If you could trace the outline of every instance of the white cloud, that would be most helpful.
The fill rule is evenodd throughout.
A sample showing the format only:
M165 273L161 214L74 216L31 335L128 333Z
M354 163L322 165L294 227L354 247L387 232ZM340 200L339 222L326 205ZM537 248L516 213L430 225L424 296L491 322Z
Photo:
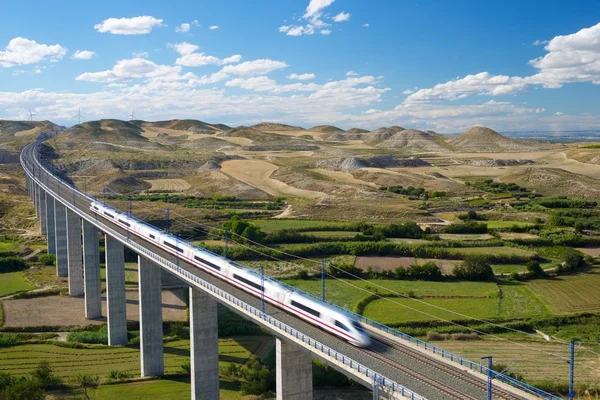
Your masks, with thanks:
M408 97L405 101L455 100L465 98L473 94L494 96L514 94L526 90L529 85L540 85L547 88L560 88L564 83L589 82L593 84L600 84L600 22L598 24L589 28L585 28L573 34L557 36L550 40L545 47L547 54L541 57L529 61L530 65L537 69L539 73L525 77L511 77L503 75L492 75L487 72L482 72L436 85L432 88L420 90Z
M319 33L323 35L328 35L332 33L332 31L327 29L323 29L325 30L320 30L320 32Z
M137 52L133 52L132 54L134 58L148 58L148 52L143 51L139 51Z
M57 44L53 45L40 44L33 40L18 37L11 40L4 51L0 51L0 67L12 67L20 65L32 64L47 60L51 62L56 62L63 58L67 52L66 48Z
M288 64L284 62L268 59L257 59L259 60L248 61L235 65L226 65L220 72L226 74L230 74L246 76L251 75L264 75L276 70L288 67Z
M219 26L217 25L213 25L209 27L210 30L214 30L219 29Z
M175 28L175 32L185 33L189 31L191 29L191 25L188 23L182 23L182 24L178 26Z
M309 4L306 9L304 16L304 18L309 18L314 16L318 14L325 8L332 4L335 0L310 0Z
M191 67L198 67L206 65L221 65L240 62L243 56L239 55L233 55L224 59L213 56L206 55L203 53L195 53L199 48L199 46L185 42L174 44L167 44L167 47L172 48L182 56L176 59L176 64Z
M362 27L367 28L371 27L370 26L370 24L368 23L366 23L362 25Z
M548 44L547 43L550 41L546 40L541 40L537 39L539 40L535 40L532 44L536 46Z
M175 80L192 79L196 76L190 73L181 76L181 67L175 66L159 65L151 61L141 58L136 58L132 59L119 60L112 69L98 72L86 72L76 77L76 80L108 83L113 82L128 81L134 79L143 78L174 81Z
M409 95L415 93L415 91L411 89L407 89L403 91L402 94L407 95Z
M104 33L108 32L114 34L130 35L141 34L148 34L156 27L162 26L163 19L158 19L152 16L137 16L139 17L127 18L110 18L105 20L101 23L94 25L94 29L100 32Z
M563 112L555 112L554 115L559 116L563 115Z
M75 59L84 60L88 60L92 58L94 56L98 54L94 52L86 50L78 50L73 54L72 58Z
M342 22L347 21L350 19L351 15L350 13L347 13L343 11L342 12L338 14L332 18L334 22Z
M353 71L347 71L345 75L349 77L354 76L358 76L359 74L357 72Z
M288 79L299 80L311 80L315 78L315 74L313 73L307 73L301 74L293 73L287 76Z

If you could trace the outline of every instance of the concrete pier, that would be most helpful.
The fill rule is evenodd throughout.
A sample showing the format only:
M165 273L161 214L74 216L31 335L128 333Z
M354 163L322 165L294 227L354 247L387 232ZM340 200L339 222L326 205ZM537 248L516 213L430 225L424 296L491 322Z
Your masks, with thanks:
M276 382L277 400L313 400L312 372L312 357L310 353L295 345L276 338Z
M217 302L205 292L195 288L189 288L189 302L190 334L191 370L192 400L219 400L219 379L217 313Z
M68 279L69 295L73 297L80 297L84 294L83 273L82 233L82 222L80 217L74 212L67 208L66 212L67 222L66 220L67 233Z
M162 312L161 271L160 267L146 258L138 255L138 274L140 326L141 376L143 377L164 375L163 336Z
M42 189L40 187L39 199L40 221L40 234L43 235L47 235L47 229L46 206L46 192Z
M68 261L67 238L66 208L63 204L56 200L54 200L55 220L55 229L56 271L58 277L66 277L68 274Z
M94 225L86 221L83 221L83 249L84 271L85 315L87 319L94 319L102 317L101 294L101 282L99 256L99 231Z
M46 193L45 199L46 207L46 218L47 238L48 254L56 254L56 249L55 226L55 215L54 198Z
M128 344L127 332L126 309L125 286L124 253L124 248L123 244L109 235L105 235L106 278L107 308L108 334L108 343L111 346Z
M34 188L33 199L36 216L36 217L40 217L39 198L39 193L40 189L39 188L36 184L32 182Z

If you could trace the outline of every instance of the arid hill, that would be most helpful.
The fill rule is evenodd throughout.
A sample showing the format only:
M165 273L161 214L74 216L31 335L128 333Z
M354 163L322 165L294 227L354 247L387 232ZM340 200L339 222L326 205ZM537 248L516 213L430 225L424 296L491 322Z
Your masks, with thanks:
M476 126L469 129L458 136L446 140L446 142L453 147L455 151L466 152L476 152L529 151L541 150L543 148L531 142L521 141L505 137L501 135L497 132L487 127Z
M258 124L250 126L250 128L262 131L301 131L306 130L301 127L288 125L279 123L263 122Z
M365 133L369 132L368 130L359 128L352 128L346 131L348 133Z
M545 195L552 196L568 196L597 199L600 198L600 191L597 180L588 176L578 174L558 168L537 168L529 167L517 172L502 176L501 179L504 182L514 182Z
M210 124L202 121L189 119L183 120L172 120L152 122L140 121L129 121L134 124L143 127L162 128L175 130L195 132L198 133L214 133L230 129L228 126L221 124Z
M307 130L314 132L329 133L345 132L344 131L344 130L334 126L328 125L319 125L313 127Z
M396 132L390 135L389 129L384 133L382 133L378 136L374 136L371 143L376 144L377 147L382 148L390 148L401 149L410 152L447 152L450 150L443 144L442 135L434 134L413 129L407 129Z
M248 139L256 143L280 143L285 141L289 141L290 139L284 136L276 134L264 132L250 127L241 126L236 128L226 131L218 135L220 137L235 137Z

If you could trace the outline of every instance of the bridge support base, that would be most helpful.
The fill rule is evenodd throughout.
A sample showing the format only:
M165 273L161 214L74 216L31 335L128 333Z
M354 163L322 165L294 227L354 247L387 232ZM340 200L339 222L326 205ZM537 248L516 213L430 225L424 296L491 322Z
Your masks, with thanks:
M54 198L47 193L45 197L46 209L46 216L47 250L48 254L56 254L55 229L55 215Z
M125 286L124 253L124 248L123 244L109 235L105 235L106 280L107 306L108 336L108 343L110 346L119 345L124 345L128 343L127 332L126 309Z
M69 295L73 297L81 297L84 292L83 282L82 247L82 222L79 216L69 209L66 210L67 226L67 241L68 263L68 279Z
M161 271L160 267L142 256L138 256L138 276L139 298L140 334L140 346L141 376L143 377L164 375L163 336L162 313Z
M66 208L61 202L54 200L55 220L55 229L56 271L58 277L68 277L68 261L67 238Z
M280 340L282 339L276 338L276 380L277 400L313 400L312 372L312 357L310 353L293 344Z
M85 315L87 319L94 319L102 317L101 296L101 283L99 257L99 231L94 225L86 221L83 221L83 247L84 269L84 283L85 305Z
M39 192L40 190L38 186L32 180L33 190L34 188L33 195L33 199L36 217L39 217L40 215L39 202Z
M195 288L190 288L189 292L191 353L191 383L192 387L191 400L219 400L219 375L218 352L218 329L217 302L205 292Z

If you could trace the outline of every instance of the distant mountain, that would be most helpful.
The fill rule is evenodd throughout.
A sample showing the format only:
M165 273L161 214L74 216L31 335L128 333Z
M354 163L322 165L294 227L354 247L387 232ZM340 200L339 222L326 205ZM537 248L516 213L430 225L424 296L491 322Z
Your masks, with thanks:
M28 135L35 135L38 137L53 137L64 129L64 127L59 126L49 121L22 121L0 120L0 138L24 137Z
M328 125L319 125L313 127L307 130L314 132L329 133L345 132L344 131L344 130L340 128L334 126Z
M241 126L236 128L229 130L219 134L219 137L234 137L245 138L251 140L255 143L271 143L292 140L284 136L276 134L264 132L250 127Z
M134 124L143 127L151 127L193 132L200 133L214 133L232 128L222 124L210 124L202 121L190 119L185 119L183 120L172 120L152 122L140 121L129 121Z
M532 151L541 150L543 146L540 144L508 138L489 128L480 126L476 126L471 128L459 135L446 140L446 142L453 147L455 151L466 152L486 152L519 151Z
M255 125L249 127L250 128L263 131L301 131L306 130L301 127L288 125L279 123L263 122Z

